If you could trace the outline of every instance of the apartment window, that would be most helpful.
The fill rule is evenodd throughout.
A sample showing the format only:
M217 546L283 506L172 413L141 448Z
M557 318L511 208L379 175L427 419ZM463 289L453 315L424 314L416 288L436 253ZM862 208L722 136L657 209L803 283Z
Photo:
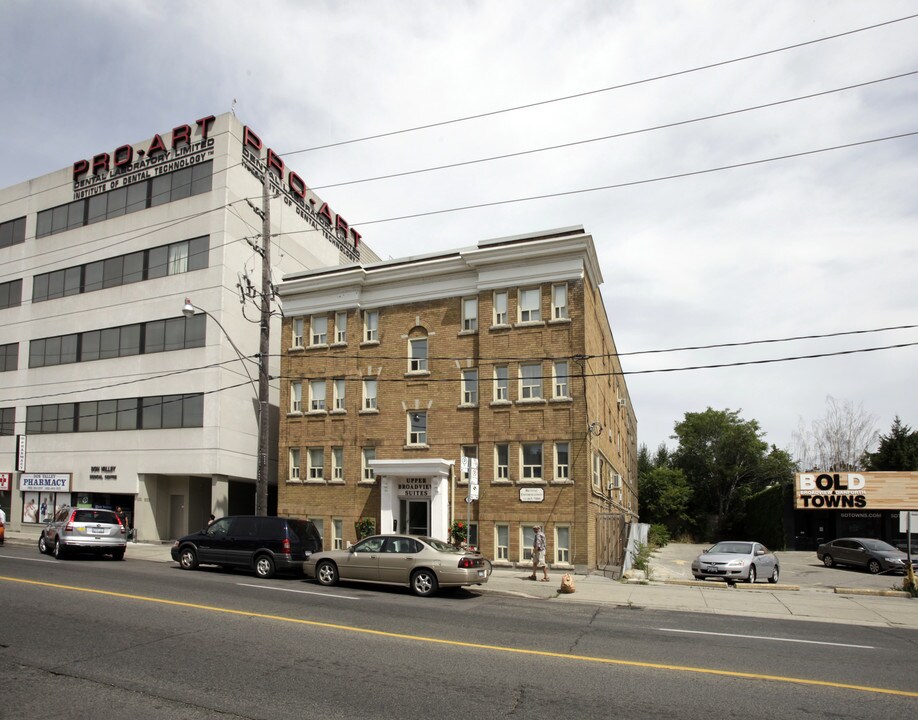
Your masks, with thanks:
M0 283L0 309L12 307L17 307L21 305L21 299L22 279Z
M466 405L478 405L478 369L467 369L462 371L462 391L461 404Z
M521 447L522 469L522 478L526 480L542 480L542 447L541 443L523 443Z
M508 293L505 291L495 291L493 295L493 325L508 325Z
M89 401L55 405L31 406L27 408L26 427L27 434L82 432L199 427L203 427L203 394L193 394L125 398L101 401Z
M569 479L570 475L569 456L569 442L556 442L554 446L555 450L555 471L554 475L555 479Z
M334 411L345 411L346 407L345 402L346 398L345 391L346 393L345 379L339 378L334 380L333 387L333 395Z
M552 285L552 320L568 319L567 283L561 283Z
M478 299L477 298L466 298L462 300L462 313L463 331L477 331L478 327Z
M592 482L595 489L602 490L603 464L603 458L598 452L593 454L593 463Z
M376 459L375 447L367 447L362 449L362 465L361 476L363 481L370 482L375 481L375 475L374 471L370 465L370 462Z
M557 564L562 564L566 565L570 564L570 527L566 526L556 526L554 530L554 562Z
M290 411L294 413L302 413L302 382L298 381L291 382L291 393Z
M505 402L509 401L509 375L507 366L495 366L494 373L495 373L494 382L494 402Z
M317 379L309 381L309 408L311 412L325 411L326 407L326 383L324 379Z
M312 516L306 518L311 521L314 525L319 535L322 539L323 547L325 542L324 539L324 518L320 518Z
M540 308L541 296L541 292L539 288L519 289L519 322L536 322L541 320L541 312Z
M332 545L334 550L340 550L344 548L343 527L343 520L339 518L332 519Z
M300 480L300 452L299 448L290 448L289 453L289 480Z
M540 363L532 363L530 364L521 364L520 369L520 399L525 400L538 399L542 398L542 369Z
M553 368L553 398L566 398L570 397L569 392L569 366L567 361L555 361Z
M377 380L374 378L365 378L363 381L363 410L377 410Z
M344 450L341 446L332 448L332 479L336 481L344 481Z
M316 315L311 317L310 324L310 346L327 345L328 319L326 315Z
M379 311L366 311L364 314L364 342L379 342Z
M347 332L347 312L344 311L335 313L335 344L346 344Z
M303 347L304 319L302 318L294 318L292 322L292 347Z
M15 433L15 408L0 408L0 436L13 436Z
M312 480L322 480L324 477L324 448L320 447L313 447L308 449L308 478Z
M495 526L495 552L494 554L495 560L504 561L509 561L509 541L510 529L509 525L499 524Z
M464 465L467 469L462 472L462 482L469 482L470 478L471 468L473 464L472 460L478 461L478 449L477 445L465 445L461 447L461 458L467 458L468 460Z
M428 372L428 343L427 338L417 338L409 340L409 372Z
M0 372L13 371L18 370L18 343L0 345Z
M503 443L495 444L495 473L496 479L505 480L509 480L509 444Z
M427 445L427 413L422 411L413 411L408 413L408 445Z
M535 531L533 526L520 526L521 536L521 561L527 564L532 564L532 547L535 536Z
M26 218L22 217L16 219L0 223L0 248L6 247L17 244L24 243L25 239L25 232Z

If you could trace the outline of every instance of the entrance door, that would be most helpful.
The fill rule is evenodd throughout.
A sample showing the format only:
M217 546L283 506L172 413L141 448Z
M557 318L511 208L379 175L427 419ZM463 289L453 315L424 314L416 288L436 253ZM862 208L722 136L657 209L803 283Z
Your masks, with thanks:
M187 534L187 525L185 517L185 499L183 495L170 495L170 538L175 539Z
M408 534L426 536L430 534L429 518L430 514L430 500L406 500L406 513L407 517L406 530Z

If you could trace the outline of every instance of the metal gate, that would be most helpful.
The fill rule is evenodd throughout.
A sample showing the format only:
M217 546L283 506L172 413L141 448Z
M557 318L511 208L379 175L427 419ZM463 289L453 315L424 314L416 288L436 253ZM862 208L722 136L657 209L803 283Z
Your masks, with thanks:
M628 535L628 524L624 515L616 513L601 513L596 516L596 557L597 569L605 575L618 580L621 576L627 547Z

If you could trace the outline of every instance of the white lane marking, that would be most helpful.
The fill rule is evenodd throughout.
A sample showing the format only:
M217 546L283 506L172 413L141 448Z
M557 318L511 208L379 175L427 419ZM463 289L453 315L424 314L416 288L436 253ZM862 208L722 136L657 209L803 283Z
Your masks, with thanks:
M308 591L277 587L257 585L253 584L237 583L239 586L270 590L289 592L301 594L306 594L317 595L323 597L329 597L352 600L359 600L359 598L351 596L344 596L320 592Z
M61 562L57 560L36 558L32 558L0 555L0 559L18 560L35 562L48 563L56 563Z
M665 628L658 628L659 631L666 632L706 635L772 641L800 643L863 649L877 649L873 646L817 641L789 638L784 638L725 633L712 632Z

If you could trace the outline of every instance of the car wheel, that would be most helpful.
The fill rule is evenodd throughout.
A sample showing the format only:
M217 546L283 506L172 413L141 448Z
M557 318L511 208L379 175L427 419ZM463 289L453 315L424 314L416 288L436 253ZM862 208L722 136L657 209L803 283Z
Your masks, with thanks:
M65 553L64 547L61 543L59 537L55 541L53 548L53 554L56 559L61 559L64 557Z
M415 572L411 577L411 587L413 592L417 595L423 597L427 597L437 592L438 586L438 582L435 574L431 570L423 569Z
M774 584L778 582L779 574L779 568L776 564L772 573L768 580L769 583Z
M879 561L875 559L872 559L868 562L867 567L868 571L872 574L878 574L882 571L882 567Z
M43 532L38 541L38 548L41 554L48 554L51 550L46 537Z
M339 578L338 571L334 563L330 561L321 561L316 568L316 579L322 586L332 586L337 584Z
M269 579L273 577L275 573L275 564L272 558L266 554L262 554L255 559L255 572L258 577L264 579Z
M752 565L749 570L748 581L751 584L755 584L757 577L756 565Z
M112 552L112 558L117 561L121 561L124 560L125 554L125 548L118 548Z
M195 570L198 566L198 559L195 550L190 547L186 547L181 550L179 556L179 563L181 568L187 570Z
M823 563L825 567L829 568L833 567L835 563L833 557L826 553L823 557Z

